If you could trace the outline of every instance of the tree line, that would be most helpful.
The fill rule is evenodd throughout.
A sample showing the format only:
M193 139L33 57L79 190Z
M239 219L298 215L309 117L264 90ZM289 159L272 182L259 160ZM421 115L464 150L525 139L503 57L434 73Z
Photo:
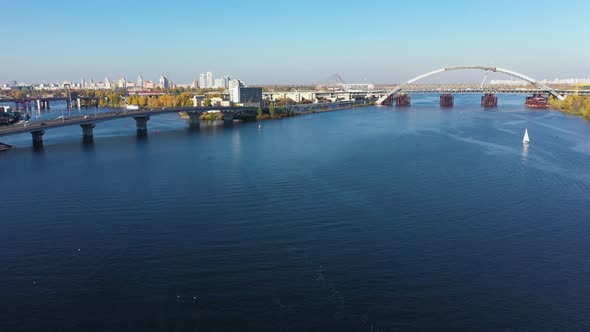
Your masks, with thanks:
M590 96L569 96L563 101L557 99L552 96L549 103L550 107L565 112L580 115L587 119L590 119Z

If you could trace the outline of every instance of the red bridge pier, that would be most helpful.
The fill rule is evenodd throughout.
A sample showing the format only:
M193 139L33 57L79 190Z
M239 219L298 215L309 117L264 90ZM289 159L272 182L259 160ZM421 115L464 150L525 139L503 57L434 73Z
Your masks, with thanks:
M444 94L440 95L440 106L443 107L452 107L454 104L454 96L451 94Z
M526 96L525 106L529 108L539 109L548 108L549 106L549 96L541 94L533 94L533 96L527 97Z
M411 102L411 98L410 95L406 94L402 94L398 95L393 94L383 101L382 105L391 106L395 103L396 106L410 106Z
M481 106L485 108L492 108L497 107L498 101L498 97L491 93L486 93L485 95L481 97Z
M406 94L402 94L395 97L396 102L396 106L400 106L402 107L406 106L410 106L411 102L411 98L410 95Z

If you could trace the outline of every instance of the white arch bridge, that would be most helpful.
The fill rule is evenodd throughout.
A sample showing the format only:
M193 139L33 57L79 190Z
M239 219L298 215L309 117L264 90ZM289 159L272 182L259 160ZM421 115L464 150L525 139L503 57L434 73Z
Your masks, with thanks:
M566 97L558 93L553 89L528 76L506 69L497 67L481 65L462 65L460 66L455 66L447 67L435 70L416 77L399 85L395 88L387 92L387 94L378 99L376 103L378 105L382 105L387 100L393 96L404 90L404 87L416 81L442 72L458 70L480 70L504 73L524 80L530 83L538 89L544 92L546 92L563 101Z

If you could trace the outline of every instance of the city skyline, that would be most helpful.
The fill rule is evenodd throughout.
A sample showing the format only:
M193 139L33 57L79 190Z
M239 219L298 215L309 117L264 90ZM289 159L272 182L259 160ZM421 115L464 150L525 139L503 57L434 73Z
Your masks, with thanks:
M314 2L311 10L297 10L310 7L312 2L300 1L295 8L263 1L260 6L250 6L234 1L222 5L213 3L195 4L178 1L176 5L146 4L132 1L123 3L106 1L93 10L87 10L86 4L70 1L55 3L33 1L27 4L9 3L4 5L6 12L28 12L26 21L17 15L7 15L5 25L19 27L19 33L4 36L5 45L21 45L23 40L30 41L36 50L45 50L49 52L37 52L24 48L15 48L0 55L2 66L0 81L36 82L73 80L77 77L136 77L140 72L146 77L157 77L164 72L178 82L199 81L201 72L226 72L255 84L312 84L338 72L349 82L368 82L379 84L401 82L424 72L449 65L468 64L494 65L514 69L541 80L559 77L589 77L590 65L583 56L590 53L590 47L579 41L575 32L589 29L584 16L590 9L590 4L576 0L576 10L546 1L498 2L482 4L465 1L453 1L454 6L425 1L415 4L395 4L384 1L373 1L354 8L331 1ZM479 81L481 74L459 73L448 80ZM458 5L462 8L460 13L453 11ZM274 23L279 16L281 24Z

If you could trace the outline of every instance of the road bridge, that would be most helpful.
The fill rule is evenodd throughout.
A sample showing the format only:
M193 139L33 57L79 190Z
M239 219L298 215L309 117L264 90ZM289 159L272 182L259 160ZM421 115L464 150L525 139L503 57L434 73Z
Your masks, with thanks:
M142 135L147 133L147 121L153 116L161 114L185 112L188 116L187 120L190 126L195 126L199 124L199 119L202 113L209 111L219 111L223 113L225 120L242 119L255 117L257 112L258 107L226 107L213 106L209 107L194 107L172 108L153 109L123 110L92 115L84 115L69 117L65 117L49 120L18 124L0 127L0 136L4 136L25 133L31 133L34 146L42 145L42 138L46 130L68 126L79 125L82 129L83 136L86 140L93 137L93 128L100 122L125 118L135 118L137 129L137 134ZM262 110L268 112L268 108Z

